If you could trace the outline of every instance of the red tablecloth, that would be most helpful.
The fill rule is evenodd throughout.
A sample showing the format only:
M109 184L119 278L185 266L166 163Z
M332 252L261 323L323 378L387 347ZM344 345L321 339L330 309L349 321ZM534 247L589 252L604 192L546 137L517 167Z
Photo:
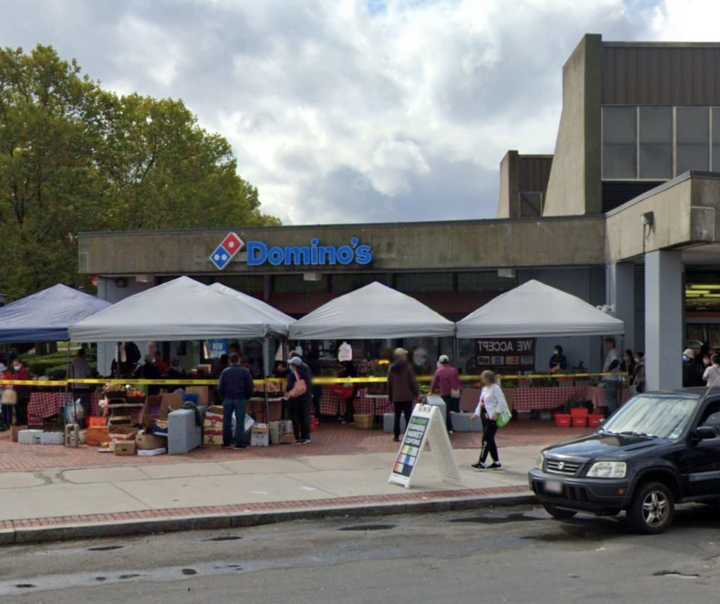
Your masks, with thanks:
M569 402L590 401L595 408L605 405L605 397L604 390L600 387L594 387L588 384L580 384L578 385L565 385L534 387L524 386L505 388L503 390L511 408L518 412L525 413L535 410L552 410L562 406ZM464 411L474 411L478 399L469 400L464 396L462 407ZM480 392L478 388L477 393L478 398ZM627 400L625 395L622 400Z
M42 426L44 419L60 414L63 408L67 403L72 402L72 394L68 392L31 392L28 404L27 413L29 426Z
M365 389L359 389L354 402L354 411L356 414L381 415L392 410L392 406L387 397L373 398L368 398ZM320 411L321 415L331 416L335 417L340 416L345 416L347 408L347 400L340 397L329 388L322 388L322 395L320 403Z

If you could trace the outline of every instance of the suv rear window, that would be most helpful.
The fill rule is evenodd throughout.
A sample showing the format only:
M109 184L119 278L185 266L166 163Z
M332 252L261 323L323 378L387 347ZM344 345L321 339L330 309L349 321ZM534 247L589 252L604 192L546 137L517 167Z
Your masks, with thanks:
M675 439L681 436L692 417L699 403L699 397L684 396L680 397L666 396L638 395L622 407L620 411L603 426L603 431L615 433L631 433L663 438Z

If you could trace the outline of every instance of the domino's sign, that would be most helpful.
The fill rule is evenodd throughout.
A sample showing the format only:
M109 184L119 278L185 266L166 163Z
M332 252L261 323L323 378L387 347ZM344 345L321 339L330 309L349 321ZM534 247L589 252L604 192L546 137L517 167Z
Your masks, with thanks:
M345 266L354 265L367 266L373 262L374 258L373 248L366 244L361 244L359 237L352 237L348 244L338 246L332 245L322 245L320 239L312 239L307 246L272 246L262 241L250 241L244 242L236 233L229 233L222 242L213 252L210 257L210 261L219 270L223 270L241 249L245 248L247 256L247 266L254 267L267 265L274 266L312 267L341 265Z

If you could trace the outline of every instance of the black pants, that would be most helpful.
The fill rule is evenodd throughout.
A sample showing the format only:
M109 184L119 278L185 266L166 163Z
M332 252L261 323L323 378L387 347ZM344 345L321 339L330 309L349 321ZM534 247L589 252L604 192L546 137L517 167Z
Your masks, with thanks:
M395 438L399 438L401 431L401 415L405 415L406 430L409 423L412 412L412 402L393 402L394 410L394 434Z
M459 412L460 399L455 397L447 396L443 396L442 398L445 403L446 407L446 425L448 432L453 431L452 419L451 412Z
M310 420L312 400L310 396L306 396L295 399L290 399L289 404L290 416L293 422L293 427L296 440L305 440L310 439Z
M495 438L497 431L497 424L496 420L490 420L484 413L482 417L483 429L483 445L479 460L479 463L485 463L489 455L491 456L494 462L499 462L499 456Z

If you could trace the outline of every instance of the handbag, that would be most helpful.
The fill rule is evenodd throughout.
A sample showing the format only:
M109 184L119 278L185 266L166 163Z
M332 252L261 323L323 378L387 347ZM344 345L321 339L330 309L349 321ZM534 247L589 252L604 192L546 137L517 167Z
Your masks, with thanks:
M292 388L287 394L288 398L297 398L306 394L308 390L306 381L300 377L298 373L294 372L296 379L295 383Z
M504 428L509 424L512 419L512 413L508 410L504 410L496 419L496 424L498 428Z
M0 398L0 404L5 405L11 406L17 404L17 392L11 388L7 388L2 391L2 395Z

